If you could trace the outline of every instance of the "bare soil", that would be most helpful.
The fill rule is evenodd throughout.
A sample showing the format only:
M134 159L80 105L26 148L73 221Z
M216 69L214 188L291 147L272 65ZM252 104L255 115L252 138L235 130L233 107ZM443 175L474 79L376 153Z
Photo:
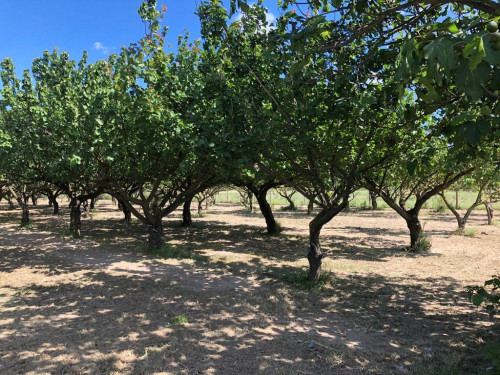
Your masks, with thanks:
M341 214L324 228L321 239L327 255L325 267L331 272L332 280L323 289L310 291L283 281L306 267L308 217L303 211L275 213L285 231L278 237L266 237L264 219L257 213L249 214L236 205L215 205L190 228L180 228L180 211L165 220L165 236L170 246L208 257L182 260L153 257L143 252L147 231L137 220L127 229L121 222L121 214L111 202L102 200L97 205L98 210L84 219L81 240L67 237L68 212L65 206L57 217L43 203L32 209L33 228L19 229L20 212L0 203L0 374L421 374L440 374L442 370L457 368L462 375L484 373L492 365L483 358L482 347L500 333L497 319L492 321L483 310L471 306L466 297L464 286L479 284L500 270L500 225L487 226L484 212L475 211L468 226L477 230L474 236L455 236L456 223L453 216L426 211L422 218L434 246L429 254L409 254L401 250L410 240L404 221L391 211L355 211ZM175 324L178 316L186 317L187 323Z

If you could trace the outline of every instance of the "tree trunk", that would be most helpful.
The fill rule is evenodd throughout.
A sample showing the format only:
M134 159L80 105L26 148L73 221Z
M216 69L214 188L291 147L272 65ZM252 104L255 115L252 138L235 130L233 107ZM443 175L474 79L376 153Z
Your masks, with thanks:
M350 203L349 201L345 207L344 211L346 212L350 212Z
M410 251L414 251L418 250L416 247L417 244L422 232L422 227L417 214L414 214L409 217L406 221L408 227L410 231Z
M52 200L53 208L53 214L56 215L59 213L59 205L57 201L57 199L55 196Z
M258 194L255 194L260 208L261 212L265 219L267 228L267 233L270 235L275 235L280 233L280 229L276 221L270 205L267 201L266 197L267 195L267 191L264 191Z
M38 198L36 195L37 194L32 194L31 196L32 204L33 206L37 206Z
M70 208L70 225L69 229L70 233L73 237L80 237L81 235L81 207L80 209L81 202L78 202L77 199L73 198L71 199Z
M200 216L201 218L202 214L202 208L203 210L202 203L204 201L198 200L198 201L198 216Z
M29 225L30 223L29 210L29 206L27 203L23 203L22 205L21 203L22 214L21 223L21 227L25 227Z
M377 199L377 194L375 192L371 191L369 191L370 197L371 202L372 210L377 210L378 206Z
M9 205L9 209L11 210L15 209L15 207L14 203L10 197L7 198Z
M464 218L458 218L457 220L458 226L458 230L459 232L463 232L465 228L467 220Z
M314 208L314 199L309 199L309 200L307 208L307 215L312 215Z
M124 218L122 222L126 224L127 226L128 227L131 221L131 212L125 204L123 204L119 199L118 201L118 209L122 211L124 215Z
M48 205L49 207L53 207L53 198L49 195L47 195L48 201Z
M321 247L319 238L322 226L313 226L311 221L310 227L310 231L309 238L310 248L307 256L309 263L309 270L308 279L311 281L318 281L320 276L322 264L323 254L321 250Z
M347 203L347 198L342 204L334 208L325 208L320 211L309 224L309 242L310 246L307 256L309 263L309 268L308 279L311 281L318 281L320 277L322 264L323 255L320 243L320 234L322 227L346 207Z
M190 227L192 224L191 206L192 200L194 198L190 198L184 203L183 208L183 212L182 216L183 220L182 222L182 226L186 227Z
M253 193L250 191L248 191L248 196L249 208L249 212L252 213L253 213Z
M91 198L90 203L90 208L91 210L95 209L95 206L96 198Z
M148 240L149 250L152 251L160 249L163 245L164 244L163 235L162 219L160 218L156 218L154 222L149 225L148 229L149 237L148 235Z
M492 203L486 203L485 206L487 214L487 220L488 225L492 225L493 223L493 207Z
M294 202L292 198L287 196L285 196L285 198L288 202L288 207L291 211L295 211L296 209L295 203Z

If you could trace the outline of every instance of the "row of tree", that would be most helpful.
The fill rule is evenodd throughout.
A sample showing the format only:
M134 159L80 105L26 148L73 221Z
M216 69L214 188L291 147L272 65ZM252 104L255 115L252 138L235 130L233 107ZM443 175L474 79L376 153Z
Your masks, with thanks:
M483 195L498 186L500 123L498 102L500 87L500 52L496 52L494 25L500 6L495 2L457 1L427 1L411 2L312 0L304 2L282 1L283 15L269 26L262 2L250 6L243 1L233 1L231 12L239 8L243 17L233 22L219 0L202 1L198 9L202 39L190 43L188 36L179 37L177 51L168 53L165 47L166 28L160 25L166 8L158 9L154 0L144 0L138 12L148 28L147 35L106 60L89 63L85 52L79 61L70 60L68 53L46 52L18 79L11 59L1 62L0 141L0 174L3 186L22 208L24 224L29 218L28 198L45 191L53 203L61 193L70 198L70 231L79 236L81 205L105 192L116 198L124 210L146 224L150 248L163 246L162 219L203 192L228 183L249 190L256 198L271 234L279 232L266 196L269 189L284 185L292 187L320 207L309 224L309 279L319 279L323 255L320 244L320 230L347 206L352 193L363 186L379 196L406 220L411 236L410 250L418 250L422 229L418 215L426 201L464 178L484 182ZM414 198L413 208L406 206Z

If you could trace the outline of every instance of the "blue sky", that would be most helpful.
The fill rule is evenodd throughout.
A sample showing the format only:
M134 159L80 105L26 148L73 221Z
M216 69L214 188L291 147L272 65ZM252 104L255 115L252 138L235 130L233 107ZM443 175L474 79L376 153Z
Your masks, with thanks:
M83 50L87 50L91 61L105 58L110 53L118 52L121 47L137 40L144 34L144 27L137 13L141 0L2 0L2 22L0 22L0 60L10 56L19 73L30 67L33 59L40 56L44 50L52 51L55 46L61 51L68 51L72 59L80 59ZM199 1L193 0L158 0L159 5L165 4L168 8L164 22L171 29L166 39L175 45L179 34L183 34L187 28L193 39L199 38L199 22L194 12ZM270 0L265 2L272 14L278 15L277 0ZM227 0L223 3L228 4Z

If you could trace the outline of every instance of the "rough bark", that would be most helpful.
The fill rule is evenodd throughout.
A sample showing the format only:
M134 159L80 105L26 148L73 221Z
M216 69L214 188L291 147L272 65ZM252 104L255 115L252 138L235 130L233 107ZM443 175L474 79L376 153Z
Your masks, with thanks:
M309 200L307 208L307 215L312 215L314 208L314 199L309 199Z
M377 198L377 194L375 192L371 191L369 191L370 198L372 209L373 210L377 210L378 206Z
M265 219L267 228L267 233L270 235L275 235L280 233L280 229L276 221L271 207L267 200L267 194L268 190L264 190L259 192L255 194L261 212Z
M248 202L249 206L248 209L250 213L253 213L253 194L254 196L253 192L249 191L248 192Z
M57 199L55 196L52 200L53 208L53 214L56 215L59 213L59 202L58 204Z
M198 200L197 211L198 209L198 216L202 217L200 216L202 216L202 212L203 208L202 205L203 201L202 200Z
M320 277L322 264L323 255L320 243L320 233L324 225L326 224L334 217L346 207L347 203L348 203L346 198L339 207L331 208L325 208L320 211L309 224L309 251L307 255L309 263L309 268L308 279L311 281L318 281Z
M417 245L418 240L421 235L422 231L422 227L420 221L418 217L418 214L411 214L406 220L410 233L410 251L416 251L417 249L416 245Z
M493 204L491 203L486 203L485 205L487 216L487 221L488 225L492 225L493 223Z
M291 211L295 211L296 209L295 203L294 203L293 199L287 196L285 196L285 198L288 202L288 207Z
M149 224L148 229L148 235L149 233L148 240L149 250L154 251L160 249L164 244L163 233L162 218L156 218L153 222Z
M21 226L22 227L28 226L30 224L29 209L29 205L25 203L24 202L21 206L22 211Z
M186 227L190 227L192 224L191 206L192 200L194 198L189 198L183 205L183 214L182 219L183 217L182 226Z
M74 237L80 237L81 235L81 202L74 198L72 198L70 204L70 224L69 228L70 234Z
M128 227L131 221L131 212L125 204L123 204L119 199L118 202L118 209L121 210L124 215L122 222L128 226L126 227Z

